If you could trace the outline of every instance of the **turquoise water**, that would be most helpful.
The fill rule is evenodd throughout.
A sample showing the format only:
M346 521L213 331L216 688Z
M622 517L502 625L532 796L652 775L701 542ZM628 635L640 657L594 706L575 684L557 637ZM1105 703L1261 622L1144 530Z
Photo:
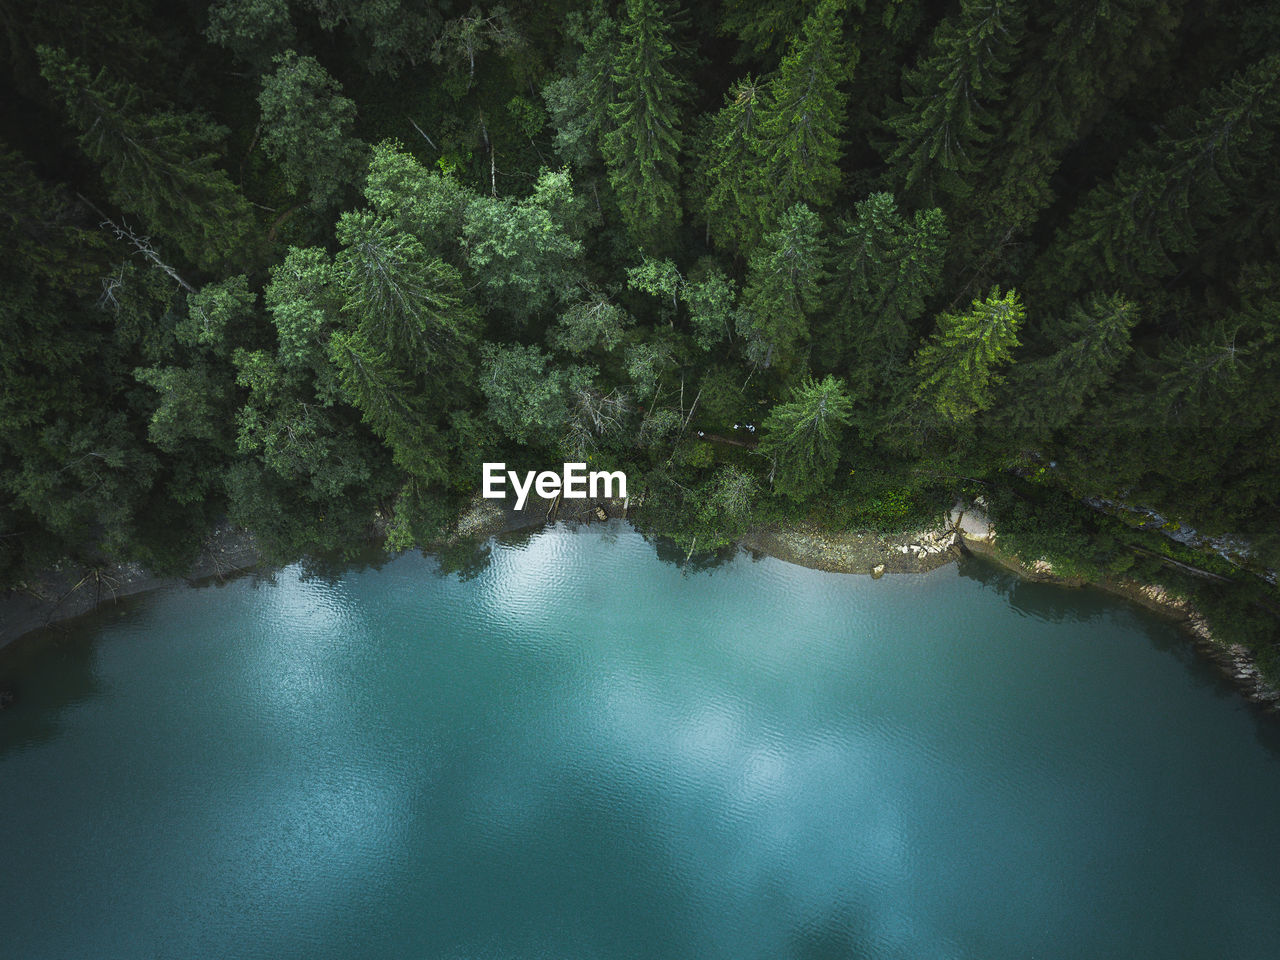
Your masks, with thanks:
M1105 595L1018 582L978 562L876 581L741 556L715 569L683 573L625 526L546 530L519 545L499 545L463 579L416 555L324 580L287 568L274 579L157 594L0 662L22 699L0 718L0 955L18 960L106 958L646 958L752 960L840 958L1275 958L1280 950L1280 736L1193 658L1173 628Z

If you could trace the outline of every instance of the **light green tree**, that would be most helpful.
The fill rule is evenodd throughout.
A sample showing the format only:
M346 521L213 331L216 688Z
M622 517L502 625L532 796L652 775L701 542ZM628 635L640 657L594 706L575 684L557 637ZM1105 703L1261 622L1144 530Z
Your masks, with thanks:
M1019 345L1017 334L1026 314L1016 290L1001 295L999 288L994 288L985 299L973 301L969 311L964 313L944 313L938 317L936 332L914 357L917 379L916 396L934 410L945 422L956 423L966 421L993 403L993 386L1003 381L999 369L1010 361L1013 348Z

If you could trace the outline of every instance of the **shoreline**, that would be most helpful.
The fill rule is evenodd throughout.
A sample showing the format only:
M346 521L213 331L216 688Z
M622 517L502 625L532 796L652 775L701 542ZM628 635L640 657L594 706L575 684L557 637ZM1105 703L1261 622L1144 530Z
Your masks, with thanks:
M1094 586L1178 623L1199 654L1213 662L1247 700L1270 712L1280 713L1280 691L1265 684L1247 650L1214 639L1205 618L1184 598L1174 596L1158 585L1115 578L1092 582L1057 574L1046 560L1029 563L997 546L997 532L979 507L957 504L930 526L893 535L862 531L832 531L804 522L784 526L768 525L752 529L736 545L742 549L804 567L830 572L869 575L924 573L957 562L970 554L984 559L1024 579L1067 587ZM206 539L199 558L185 576L156 576L135 564L95 569L53 570L25 589L0 594L0 651L27 636L90 613L117 600L172 586L207 586L260 568L263 560L252 535L223 523ZM446 547L539 528L561 521L587 524L619 519L630 521L630 510L643 502L618 499L566 504L532 497L522 511L477 497L460 515L450 537L420 547L426 553Z

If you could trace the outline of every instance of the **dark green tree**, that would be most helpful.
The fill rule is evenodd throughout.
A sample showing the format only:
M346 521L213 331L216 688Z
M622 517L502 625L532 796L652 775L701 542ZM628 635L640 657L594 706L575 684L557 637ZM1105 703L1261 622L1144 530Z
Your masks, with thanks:
M1050 355L1017 363L994 413L997 424L1008 424L1009 435L1027 444L1043 443L1056 431L1068 425L1085 410L1087 403L1114 378L1131 351L1130 334L1139 317L1137 305L1119 295L1104 296L1096 295L1069 307L1065 318L1049 327L1047 340L1056 348Z
M1268 191L1255 196L1258 174L1270 170L1280 123L1280 53L1262 59L1203 96L1195 108L1175 108L1155 143L1141 145L1123 158L1115 175L1089 192L1040 261L1037 271L1037 288L1052 289L1058 295L1071 295L1091 283L1109 283L1135 295L1178 270L1174 257L1192 254L1205 230L1222 223L1230 213L1247 204L1250 222L1260 214L1259 203L1273 210L1277 199Z
M757 193L756 218L764 232L772 229L784 212L799 202L818 208L831 204L839 185L846 97L841 87L851 76L859 53L843 41L842 22L843 0L822 0L808 18L782 61L778 75L769 82L767 99L759 114L757 139L758 167L753 173L763 189Z
M891 107L886 123L896 137L886 155L895 180L908 195L935 201L938 191L960 198L969 195L972 178L988 163L1000 105L1006 93L1007 79L1023 31L1025 11L1021 0L962 0L958 14L942 21L933 34L928 53L904 75L905 98Z
M831 260L832 283L828 287L831 319L824 327L823 361L834 366L846 366L865 391L898 372L906 350L915 332L914 324L925 312L927 302L938 291L949 237L944 216L939 209L919 211L911 220L901 215L891 194L877 193L856 204L854 220L843 221Z
M601 146L611 183L630 234L639 244L660 250L670 244L681 218L679 199L680 110L687 84L677 72L671 22L658 0L627 0L625 19L620 24L620 42L612 73L616 91L609 112L614 127L604 135Z
M820 220L807 206L797 203L783 216L778 229L767 237L751 259L747 282L737 316L738 333L746 340L746 356L755 365L766 368L780 361L789 362L809 333L809 316L821 307L828 254Z
M254 228L247 201L218 165L217 150L228 132L199 113L146 109L140 89L110 77L104 69L92 75L86 67L60 50L42 47L39 52L42 73L65 106L83 152L95 163L108 189L111 202L124 212L141 218L144 230L153 230L175 243L189 261L205 269L246 262L246 246Z
M838 460L841 440L850 423L852 404L841 381L828 375L823 381L805 379L793 389L790 400L773 407L763 424L759 452L770 461L769 479L777 491L795 500L803 500L819 492L831 481Z

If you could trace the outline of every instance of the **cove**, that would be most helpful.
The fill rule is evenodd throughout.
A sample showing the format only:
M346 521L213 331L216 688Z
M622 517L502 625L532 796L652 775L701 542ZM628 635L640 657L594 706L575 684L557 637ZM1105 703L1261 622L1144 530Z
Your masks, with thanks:
M681 570L625 525L546 529L519 543L494 543L487 564L446 576L435 559L415 555L321 579L289 567L273 578L151 594L61 634L5 652L0 671L18 686L19 703L0 718L0 951L12 958L672 958L913 958L1273 958L1280 949L1280 737L1193 655L1174 627L1106 595L1018 581L979 561L875 581L740 555L710 570Z

